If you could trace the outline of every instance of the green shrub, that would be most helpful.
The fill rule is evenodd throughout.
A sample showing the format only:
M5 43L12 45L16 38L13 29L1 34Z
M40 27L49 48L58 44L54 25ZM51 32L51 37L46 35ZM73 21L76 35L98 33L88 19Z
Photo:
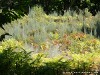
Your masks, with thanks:
M99 12L96 16L92 16L92 14L88 12L87 8L85 11L85 12L84 16L82 11L81 10L79 14L78 14L74 11L72 11L70 10L65 13L64 16L56 16L55 14L47 15L44 13L42 8L40 7L34 7L33 11L32 9L29 14L23 17L21 18L23 19L19 19L8 24L5 24L4 27L6 31L7 32L8 32L15 38L19 40L22 40L26 42L33 42L33 37L34 39L34 41L37 43L45 42L45 39L50 38L54 38L52 37L51 37L51 33L55 34L56 31L60 36L61 38L64 34L68 33L79 32L83 31L85 33L92 34L90 35L95 35L95 36L99 34L99 33L98 29L97 29L99 25L95 25L99 23ZM29 39L31 38L32 40ZM41 36L42 35L44 36Z
M100 58L99 54L100 52L98 51L89 52L87 51L84 53L76 53L76 54L72 52L71 51L67 52L67 56L63 55L64 54L52 57L48 57L48 54L40 53L28 52L24 49L22 44L19 42L13 39L8 39L10 40L7 40L1 43L0 48L0 74L3 75L15 75L13 74L22 75L31 75L29 74L36 75L63 75L63 72L71 72L76 71L80 72L84 71L88 72L86 71L94 71L99 70L100 62ZM95 43L90 43L94 45ZM97 41L98 44L100 42L98 41ZM96 40L94 41L96 42Z
M0 74L3 75L15 75L13 74L22 75L26 75L24 74L28 75L30 74L28 74L30 70L29 71L30 65L29 67L30 56L29 58L30 55L24 50L23 49L21 43L13 39L8 39L10 40L7 40L3 42L2 43L0 46Z
M100 55L100 40L92 36L92 31L95 29L96 23L98 27L99 25L99 20L98 13L96 16L92 16L88 11L86 8L85 12L84 17L82 11L78 14L75 12L69 10L64 16L58 16L54 14L48 15L45 14L41 8L42 7L36 7L33 12L32 9L29 14L23 17L22 18L12 22L4 25L4 27L8 33L12 35L11 37L7 36L5 37L5 41L2 41L0 45L0 60L1 64L0 65L3 67L0 67L0 72L4 73L4 75L13 75L14 73L18 75L31 75L29 74L36 75L57 75L62 74L65 70L65 72L68 71L94 71L99 70L100 62L99 58L100 58L99 53ZM84 27L85 27L84 33L81 31L83 26ZM87 33L87 30L85 29L90 29ZM15 39L8 39L12 37ZM4 69L7 67L7 70ZM1 33L3 33L2 30ZM88 33L90 34L85 34ZM91 33L91 37L90 35Z

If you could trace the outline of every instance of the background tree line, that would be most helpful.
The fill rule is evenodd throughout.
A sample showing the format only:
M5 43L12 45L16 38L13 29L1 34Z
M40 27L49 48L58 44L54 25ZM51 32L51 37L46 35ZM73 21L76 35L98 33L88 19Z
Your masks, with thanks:
M66 12L69 8L73 10L77 10L81 9L83 10L84 8L88 8L90 12L94 15L99 11L100 11L100 1L98 0L5 0L7 1L3 0L0 0L0 26L2 26L2 24L9 22L10 22L15 19L20 18L22 15L23 17L25 13L26 15L29 11L29 7L30 8L36 5L41 5L46 13L48 14L54 12L55 10L58 14L59 16L60 14L63 15L65 10Z

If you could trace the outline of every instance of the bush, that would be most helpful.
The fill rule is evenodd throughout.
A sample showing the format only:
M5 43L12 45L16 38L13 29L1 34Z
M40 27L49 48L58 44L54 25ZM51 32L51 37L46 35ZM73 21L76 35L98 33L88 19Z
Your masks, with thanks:
M1 43L0 46L0 71L1 75L15 75L13 74L22 75L63 75L66 71L68 72L72 72L79 71L77 72L87 71L85 72L92 71L99 71L100 62L99 57L100 59L99 53L100 55L100 40L92 36L92 31L95 29L96 25L96 23L98 27L99 25L98 21L99 23L98 13L96 16L92 16L88 11L86 8L84 16L81 10L79 14L70 10L63 15L65 16L57 16L57 14L56 13L48 15L46 15L43 11L41 7L34 7L34 11L31 10L29 14L21 18L11 22L12 23L5 24L4 28L6 29L6 33L7 32L13 36L5 36L5 41L0 42ZM82 28L83 26L85 30L82 32ZM88 31L85 29L91 29ZM15 39L10 39L12 37ZM2 30L0 33L3 33ZM85 34L88 33L90 34Z
M100 2L99 4L98 0L66 0L68 1L64 0L47 0L49 1L45 0L40 1L42 0L20 0L22 1L18 0L7 0L6 2L3 0L1 0L0 3L0 10L2 10L2 12L0 12L0 27L2 27L2 24L6 23L11 22L11 21L21 17L22 16L24 16L24 14L28 14L29 11L31 7L35 6L36 5L41 5L47 14L51 13L55 11L59 14L58 15L64 14L64 11L67 11L68 9L77 10L75 11L79 12L79 9L85 10L83 9L88 8L90 12L94 15L99 11L100 11Z
M7 40L3 42L2 43L0 47L0 67L1 65L0 70L0 74L3 75L15 75L13 74L22 75L26 75L24 74L28 75L30 74L27 74L27 72L30 73L28 72L30 67L28 61L29 63L30 58L28 52L27 54L25 50L23 50L21 43L20 43L17 41L13 39L8 39L10 40Z
M48 75L46 74L51 75L63 75L63 72L68 72L72 71L71 72L75 71L80 72L84 71L87 72L93 71L93 72L97 70L98 72L99 68L100 64L99 64L100 62L99 58L100 58L99 54L100 52L98 51L89 52L87 51L84 53L76 53L76 54L72 52L67 52L67 56L64 55L60 55L52 57L47 57L49 56L43 53L36 53L28 52L24 49L23 48L20 42L17 41L13 39L8 39L10 40L7 40L3 42L2 43L0 47L0 74L5 75L15 75L13 74L22 75Z
M12 23L6 24L4 25L5 31L12 35L12 36L18 40L22 40L28 42L32 42L30 43L34 42L38 43L45 42L45 39L49 38L52 39L57 38L55 39L61 38L64 34L68 33L67 34L75 32L75 33L83 31L85 33L91 34L92 35L96 35L94 36L98 35L99 37L99 28L98 30L99 22L99 12L96 16L92 16L92 14L88 12L88 9L85 10L84 14L83 16L83 11L79 11L81 12L78 14L74 11L72 11L70 10L65 13L64 16L57 16L56 13L50 15L46 15L43 11L44 10L40 7L34 7L34 9L30 11L31 12L27 15L23 17L22 18L15 21L10 22ZM39 39L41 40L38 40Z

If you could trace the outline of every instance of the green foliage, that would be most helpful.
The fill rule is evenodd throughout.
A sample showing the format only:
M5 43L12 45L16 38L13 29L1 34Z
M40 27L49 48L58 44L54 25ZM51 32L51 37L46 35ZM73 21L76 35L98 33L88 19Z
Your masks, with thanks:
M0 3L0 10L2 10L0 13L0 27L3 26L1 25L12 21L18 18L22 18L20 17L25 15L23 14L27 14L29 10L29 6L31 6L31 2L33 1L29 0L20 0L22 1L18 0L6 0L6 2L3 0L1 0ZM34 4L33 3L33 5L34 5Z
M15 75L13 74L22 75L31 75L29 74L36 75L48 75L46 74L51 75L63 75L63 72L66 71L68 72L73 71L78 71L82 72L83 70L86 71L95 71L99 69L100 63L99 65L100 61L99 50L91 52L88 52L88 51L84 53L76 53L76 54L72 52L67 52L67 56L63 55L60 55L52 57L48 57L48 54L41 53L37 53L27 52L25 48L23 48L23 44L22 44L16 40L14 39L8 39L10 40L5 40L5 41L1 43L0 48L0 74L5 75ZM98 40L97 44L99 43L100 46L100 42ZM95 45L94 41L93 43L90 44L93 44L94 43Z
M0 74L3 75L12 75L16 74L21 75L26 75L24 74L30 75L26 73L29 71L29 66L30 68L29 63L30 57L28 56L30 56L23 48L21 44L22 43L20 43L14 39L10 39L8 40L7 40L1 43L0 48L0 67L1 65L0 70Z
M5 31L12 35L12 37L16 38L18 40L23 40L25 42L30 42L41 43L46 41L46 39L57 39L61 38L64 34L68 33L72 33L75 32L73 33L81 32L81 30L85 33L91 34L92 35L96 35L94 36L98 35L99 31L98 30L100 29L97 29L99 25L98 23L99 23L100 19L99 21L99 12L96 16L92 16L92 14L88 12L88 9L85 9L85 12L83 16L83 11L79 11L81 12L78 14L74 11L72 11L70 10L65 13L64 16L56 16L54 12L54 14L47 15L44 13L42 8L40 7L34 7L32 11L31 9L30 12L27 17L27 15L26 15L20 19L15 20L17 21L12 21L11 23L7 24L4 25ZM98 25L96 26L97 23ZM8 36L7 38L9 38Z
M100 7L100 3L96 0L66 0L68 1L64 0L47 0L49 1L45 0L40 1L42 0L37 1L39 0L35 0L37 4L39 4L43 6L44 10L48 13L55 11L59 14L57 15L62 14L64 14L64 11L69 9L70 8L74 10L77 10L82 9L82 10L86 8L88 8L93 15L94 15L98 12ZM96 10L96 11L95 12L95 10Z
M12 35L13 36L6 36L4 41L1 41L0 44L0 75L15 75L13 74L22 75L61 75L59 74L63 75L64 70L65 72L69 72L78 71L82 72L83 71L94 71L99 70L100 62L100 40L91 35L90 37L90 35L99 25L100 20L99 17L99 12L96 16L92 16L91 13L90 14L86 8L84 14L83 13L81 10L79 14L78 14L75 12L70 10L65 13L64 16L57 16L57 14L56 13L48 15L46 15L41 7L34 7L33 10L30 10L30 13L21 18L4 25L5 31ZM85 28L84 33L81 31L84 26ZM0 33L4 33L2 29L0 32ZM85 34L88 33L90 34ZM14 39L9 39L12 38ZM85 31L86 29L86 33Z
M100 10L99 7L100 9L100 2L99 2L96 0L66 0L68 1L64 0L20 0L22 1L18 0L7 0L6 2L3 0L1 0L0 3L0 10L2 10L2 12L0 12L0 27L2 27L2 24L6 23L11 22L11 21L21 17L22 16L23 16L29 12L30 8L36 5L41 5L47 14L51 13L55 11L59 14L57 15L61 15L61 14L63 15L65 10L67 11L68 9L72 9L77 11L78 13L80 8L81 10L82 8L82 10L86 8L88 8L90 12L94 15Z

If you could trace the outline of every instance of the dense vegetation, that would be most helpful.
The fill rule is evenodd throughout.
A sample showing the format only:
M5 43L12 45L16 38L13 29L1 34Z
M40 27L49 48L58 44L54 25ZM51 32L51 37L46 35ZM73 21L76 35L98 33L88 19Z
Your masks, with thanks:
M3 0L0 0L0 26L5 23L10 22L15 19L22 17L20 16L25 16L23 15L28 13L30 8L36 5L41 5L44 9L47 14L51 13L55 11L60 15L61 14L63 15L66 10L70 9L79 11L79 9L85 10L83 9L88 8L90 12L94 15L100 10L100 2L97 0L5 0L7 1Z
M69 75L74 72L81 72L81 74L79 73L76 75L82 75L83 72L94 73L98 72L100 69L99 70L100 64L100 41L99 36L100 36L99 32L100 22L100 15L99 11L94 17L86 8L84 11L80 10L79 13L71 10L66 11L63 16L59 15L55 12L51 14L48 15L44 13L43 9L40 7L35 7L31 10L30 10L29 14L21 18L6 24L2 27L6 30L0 29L0 33L1 35L7 32L4 39L0 42L0 75L48 75Z

